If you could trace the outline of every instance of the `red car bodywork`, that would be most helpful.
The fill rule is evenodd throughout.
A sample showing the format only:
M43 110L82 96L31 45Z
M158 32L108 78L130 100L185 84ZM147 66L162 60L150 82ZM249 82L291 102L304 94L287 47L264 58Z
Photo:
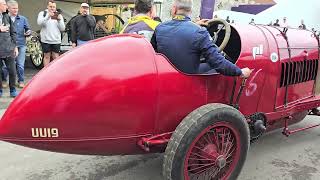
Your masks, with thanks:
M216 102L225 104L229 104L235 78L218 74L208 75L190 75L182 73L173 66L167 58L160 54L156 54L150 43L140 36L130 35L118 35L96 40L67 53L36 75L9 107L0 122L0 140L34 148L65 153L113 155L118 154L132 154L145 153L138 144L141 139L159 134L172 132L185 116L195 109L205 104ZM233 26L233 31L239 35L239 45L233 50L238 52L236 64L240 67L248 67L254 70L246 82L246 86L239 102L240 112L246 116L259 112L264 113L267 119L267 129L273 129L277 122L283 123L283 119L290 117L290 122L302 121L308 110L320 105L319 95L316 91L316 80L318 72L319 48L318 42L311 32L291 29L286 34L288 41L278 28L265 26L250 26ZM236 93L240 87L241 79L237 78Z

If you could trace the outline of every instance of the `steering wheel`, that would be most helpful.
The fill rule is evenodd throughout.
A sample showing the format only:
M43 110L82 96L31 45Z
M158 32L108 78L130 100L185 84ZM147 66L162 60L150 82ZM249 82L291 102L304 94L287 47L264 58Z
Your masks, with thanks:
M225 48L227 44L229 41L231 34L231 28L230 24L223 19L217 18L210 20L206 23L208 23L207 28L210 34L213 34L213 41L216 42L218 38L220 31L225 28L225 33L224 38L220 46L219 47L220 52L222 52Z

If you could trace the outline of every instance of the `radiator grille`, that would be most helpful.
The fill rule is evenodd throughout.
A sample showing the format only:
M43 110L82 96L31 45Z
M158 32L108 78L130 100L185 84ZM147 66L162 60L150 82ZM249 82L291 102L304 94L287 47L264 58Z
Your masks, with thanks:
M285 62L281 63L281 74L280 87L284 87L288 85L291 85L309 81L311 80L315 80L317 75L318 69L318 60L314 59L312 60L308 60L292 62Z

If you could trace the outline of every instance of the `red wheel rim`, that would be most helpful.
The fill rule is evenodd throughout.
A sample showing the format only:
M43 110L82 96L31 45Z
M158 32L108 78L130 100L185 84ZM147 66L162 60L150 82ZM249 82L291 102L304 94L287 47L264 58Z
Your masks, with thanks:
M230 123L226 122L220 122L208 127L201 132L195 139L190 146L185 157L184 162L184 180L193 180L204 179L202 180L228 179L231 174L234 170L236 165L239 160L240 156L240 134Z

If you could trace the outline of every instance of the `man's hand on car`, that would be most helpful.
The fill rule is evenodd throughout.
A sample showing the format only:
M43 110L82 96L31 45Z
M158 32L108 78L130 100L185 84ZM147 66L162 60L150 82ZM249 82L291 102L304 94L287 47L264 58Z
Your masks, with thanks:
M242 73L241 77L246 78L248 78L252 72L253 70L252 68L252 70L248 68L244 68L240 70L242 71Z

